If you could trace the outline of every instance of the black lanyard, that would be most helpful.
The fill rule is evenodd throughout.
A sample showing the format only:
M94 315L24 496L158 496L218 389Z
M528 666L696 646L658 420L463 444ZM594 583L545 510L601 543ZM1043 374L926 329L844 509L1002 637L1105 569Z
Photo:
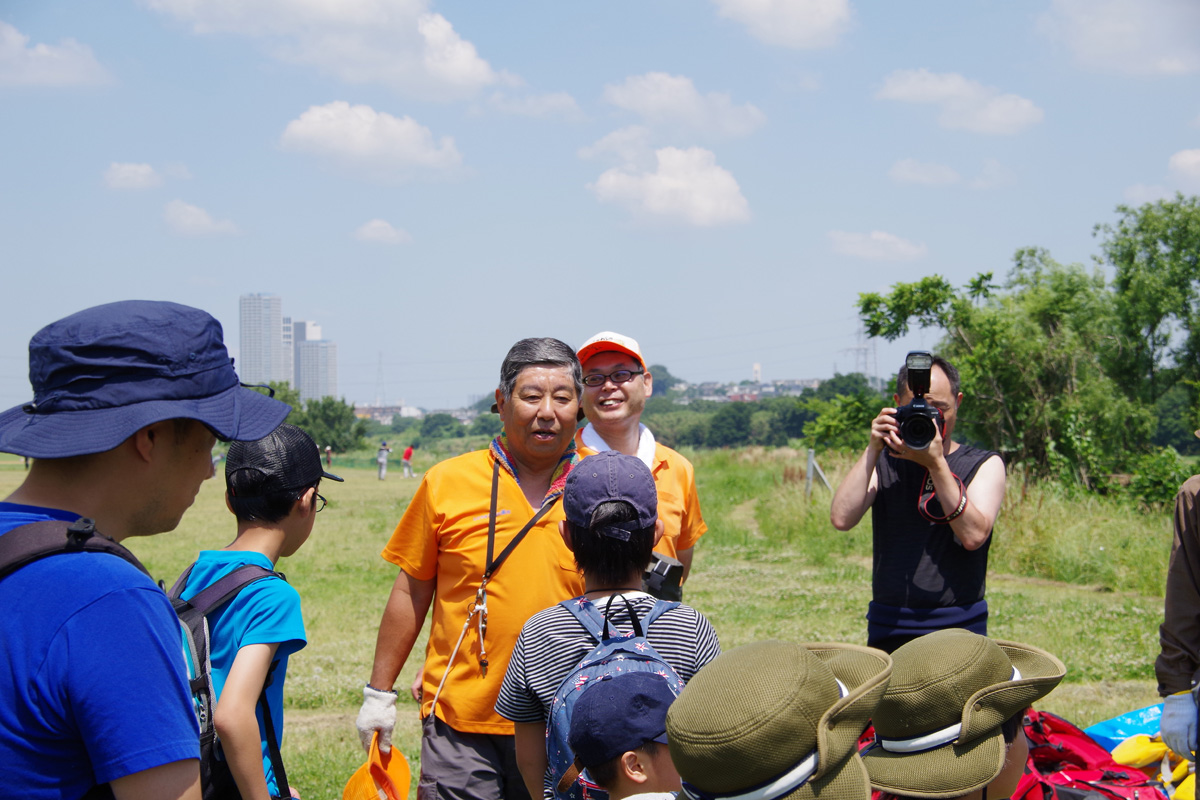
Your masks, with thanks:
M494 463L491 493L487 549L487 560L481 588L485 587L487 583L511 553L527 534L553 506L557 500L557 496L544 503L538 511L516 535L493 561L493 557L497 511L498 491L500 464L498 458Z

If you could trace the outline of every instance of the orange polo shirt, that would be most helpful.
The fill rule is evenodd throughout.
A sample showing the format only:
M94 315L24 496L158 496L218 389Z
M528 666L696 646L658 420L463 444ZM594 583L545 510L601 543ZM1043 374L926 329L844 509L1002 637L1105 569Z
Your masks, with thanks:
M432 702L481 581L486 564L490 497L494 457L487 449L446 460L430 468L381 555L418 580L438 580L424 667L422 719L430 713ZM486 676L481 675L478 621L474 617L451 668L434 713L456 731L513 735L513 723L495 714L494 705L517 637L526 620L537 612L584 592L583 581L557 529L563 517L560 498L509 556L488 584L488 615L485 642L489 666ZM500 469L494 555L498 555L535 513L512 474Z
M696 489L693 466L687 459L674 450L656 442L652 470L658 495L658 513L664 524L664 534L654 550L676 559L678 552L693 547L708 529L702 517ZM577 450L581 458L598 452L583 445L581 428L577 431L575 439Z

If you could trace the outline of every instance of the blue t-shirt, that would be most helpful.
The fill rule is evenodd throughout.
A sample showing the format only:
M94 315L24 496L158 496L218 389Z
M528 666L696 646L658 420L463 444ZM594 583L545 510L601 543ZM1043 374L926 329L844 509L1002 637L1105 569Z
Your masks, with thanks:
M269 577L250 584L232 600L209 615L212 675L218 706L226 679L239 649L245 645L279 643L274 659L278 662L267 690L267 700L276 734L281 740L283 733L283 687L289 655L305 647L306 639L298 592L283 579ZM188 599L239 567L250 564L273 570L274 566L267 556L253 551L222 551L201 551L181 597ZM269 790L275 796L279 793L267 745L261 705L256 708L263 755L263 764Z
M22 568L0 580L0 737L0 797L78 799L94 785L176 761L199 758L198 730L185 671L178 620L163 592L145 575L121 558L103 552L50 556ZM75 521L79 515L54 509L0 502L0 536L26 523L52 519Z

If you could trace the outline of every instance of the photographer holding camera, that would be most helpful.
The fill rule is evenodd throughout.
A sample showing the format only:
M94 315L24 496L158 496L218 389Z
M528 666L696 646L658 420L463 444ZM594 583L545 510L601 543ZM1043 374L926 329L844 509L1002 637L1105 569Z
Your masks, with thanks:
M988 611L984 593L988 550L992 529L1004 497L1005 469L1000 454L951 441L958 408L962 401L957 370L943 358L919 350L909 354L898 376L895 407L883 408L871 424L870 443L834 493L830 521L839 531L851 530L871 508L873 535L872 599L868 612L868 645L890 652L925 633L947 628L964 628L985 636Z

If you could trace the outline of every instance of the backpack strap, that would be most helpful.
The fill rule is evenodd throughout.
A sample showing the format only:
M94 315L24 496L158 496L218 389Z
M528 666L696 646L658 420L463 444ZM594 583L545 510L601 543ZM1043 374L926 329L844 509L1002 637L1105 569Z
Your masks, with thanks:
M657 620L661 615L667 611L673 610L681 605L679 601L669 601L657 599L655 604L643 619L643 624L647 630L651 624Z
M230 600L250 583L272 576L283 577L280 573L256 565L249 564L239 567L202 590L185 602L201 614L206 616L214 610ZM183 574L172 589L171 599L176 600L186 585L186 579L195 565L193 563Z
M266 691L273 681L273 674L280 661L275 659L271 664L258 701L262 705L265 731L267 735L267 747L275 777L278 796L282 798L290 798L290 789L279 746L279 738L276 734Z
M93 552L107 553L121 558L149 577L148 572L134 554L122 545L97 531L93 520L82 517L72 523L61 520L47 520L31 523L15 528L0 536L0 578L42 558L66 553Z
M604 637L603 628L605 621L603 616L590 601L575 599L561 601L559 605L568 610L585 629L597 642L602 642Z

